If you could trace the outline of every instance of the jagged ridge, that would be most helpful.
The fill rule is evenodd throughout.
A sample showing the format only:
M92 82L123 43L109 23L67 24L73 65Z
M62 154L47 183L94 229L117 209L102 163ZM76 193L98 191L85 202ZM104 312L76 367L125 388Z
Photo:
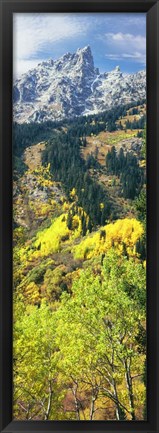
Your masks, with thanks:
M90 46L87 46L82 49L78 49L74 54L67 53L59 59L55 61L51 59L38 64L38 66L24 74L14 82L13 93L14 120L20 123L27 122L42 122L48 120L60 120L66 117L70 118L82 115L97 113L121 104L125 104L146 98L146 72L142 71L134 74L122 74L118 65L113 71L100 74L99 69L94 67L94 62Z

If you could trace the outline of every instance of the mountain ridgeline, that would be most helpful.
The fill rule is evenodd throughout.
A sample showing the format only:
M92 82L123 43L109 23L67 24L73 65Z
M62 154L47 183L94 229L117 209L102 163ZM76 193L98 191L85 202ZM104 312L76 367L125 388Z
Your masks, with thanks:
M123 74L118 66L110 72L100 73L99 69L94 67L94 62L90 46L86 46L72 54L68 52L59 59L55 61L51 59L38 64L37 67L24 74L14 82L13 90L14 120L20 123L29 122L43 122L49 120L60 120L66 117L71 118L87 114L95 114L110 108L137 101L146 98L146 75L145 71L138 72L134 74Z

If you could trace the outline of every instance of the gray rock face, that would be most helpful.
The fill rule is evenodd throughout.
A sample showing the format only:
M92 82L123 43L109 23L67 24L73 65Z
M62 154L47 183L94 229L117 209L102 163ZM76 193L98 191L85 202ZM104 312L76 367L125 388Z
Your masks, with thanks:
M142 71L135 74L122 74L118 65L113 71L100 74L98 69L94 67L94 62L90 46L87 46L82 49L78 49L74 54L68 53L56 61L50 60L42 62L35 68L23 75L15 81L13 91L13 106L14 120L20 123L33 121L38 122L49 120L60 120L66 117L69 118L88 114L92 114L100 112L118 105L124 104L146 98L146 72Z

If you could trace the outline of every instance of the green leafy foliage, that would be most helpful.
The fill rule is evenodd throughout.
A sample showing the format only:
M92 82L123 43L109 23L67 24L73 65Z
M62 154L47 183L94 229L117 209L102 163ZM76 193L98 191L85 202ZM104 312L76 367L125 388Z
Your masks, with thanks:
M146 419L146 287L145 263L146 251L145 244L146 238L145 151L145 141L141 153L140 163L135 156L121 148L117 155L115 147L120 140L132 138L133 131L126 133L121 119L129 109L130 115L138 114L138 104L132 104L96 115L59 122L47 122L43 124L14 125L14 146L17 163L15 182L14 214L16 219L13 238L14 246L14 315L14 411L14 418L20 420L138 420ZM87 148L87 136L104 130L111 131L108 144L111 149L107 156L107 167L102 168L98 161L98 149L85 161L82 157L81 149ZM107 173L109 171L110 182L116 184L121 182L124 196L131 199L133 213L126 213L125 208L121 219L109 193L109 188L99 181L98 175ZM28 170L21 162L24 149L40 140L48 140L42 158L43 164ZM42 191L39 200L29 199L29 184L25 184L27 176L33 180L37 193ZM29 224L26 224L27 219L19 218L27 212Z
M88 270L82 273L79 279L74 283L72 288L73 296L66 294L62 296L61 304L57 312L57 341L60 348L61 356L60 367L68 380L74 379L82 393L83 385L87 385L87 389L97 385L99 395L107 396L115 405L120 420L125 416L135 419L135 413L137 402L132 401L133 389L128 388L128 394L121 402L121 386L125 388L128 384L123 385L127 374L131 380L135 371L142 375L142 366L138 360L138 347L136 341L136 335L138 334L140 324L144 316L144 312L140 309L139 292L142 298L145 298L145 288L144 273L141 265L136 265L135 276L134 273L134 263L124 258L120 259L113 249L108 253L103 265L101 278L92 274L92 272ZM132 290L127 291L133 274ZM144 393L141 385L141 389L142 400L144 397Z
M34 307L27 307L25 312L20 300L14 306L15 311L14 344L14 356L15 362L14 367L15 371L14 376L14 408L15 415L20 415L22 419L32 420L37 418L47 420L53 417L58 419L60 408L60 391L57 385L57 372L56 368L58 355L55 340L55 331L56 327L54 315L47 305L43 303L40 308Z

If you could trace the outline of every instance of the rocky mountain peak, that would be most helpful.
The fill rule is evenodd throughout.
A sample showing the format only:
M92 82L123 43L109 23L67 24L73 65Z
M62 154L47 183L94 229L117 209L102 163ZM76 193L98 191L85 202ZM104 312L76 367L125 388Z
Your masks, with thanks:
M108 76L111 75L109 76L113 75L115 78L115 76L119 78L123 76L122 72L121 71L120 66L116 66L112 71L108 72Z
M76 54L77 55L78 55L85 61L87 61L94 64L93 56L92 53L91 48L88 44L88 46L86 46L83 48L81 48L77 49Z
M120 67L119 65L115 67L114 70L116 72L121 72Z
M82 48L78 48L77 50L77 53L79 53L79 52L84 54L88 54L92 55L91 49L90 45L87 45Z
M48 120L60 120L66 117L70 118L76 116L97 113L113 107L117 104L121 105L146 98L146 72L142 71L135 74L122 74L119 66L116 66L111 72L107 72L100 74L99 69L94 67L94 61L91 49L88 44L86 47L80 48L74 53L69 52L65 54L57 60L50 59L42 62L35 68L24 74L14 82L13 92L14 114L14 120L20 123L33 121L40 122Z

